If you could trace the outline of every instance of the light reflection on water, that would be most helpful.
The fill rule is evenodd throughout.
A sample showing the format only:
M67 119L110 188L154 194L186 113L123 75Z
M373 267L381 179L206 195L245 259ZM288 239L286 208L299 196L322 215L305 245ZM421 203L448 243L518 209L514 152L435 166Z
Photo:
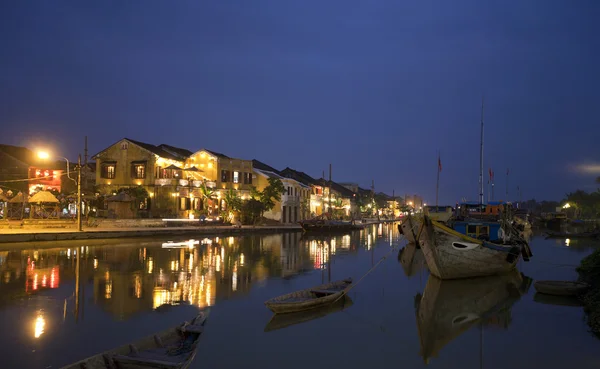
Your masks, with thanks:
M220 355L198 355L191 368L266 367L280 367L283 361L288 368L344 366L350 368L379 367L423 367L454 367L470 356L476 361L464 367L479 367L480 333L484 332L485 368L528 368L537 366L530 363L519 367L518 353L512 360L499 351L501 347L517 349L532 342L542 342L548 347L548 337L553 337L548 322L575 346L571 347L592 361L599 357L591 354L598 342L586 332L582 311L535 303L530 278L572 279L577 276L572 268L554 267L551 262L575 265L595 247L581 240L553 240L532 236L533 256L531 263L519 263L522 274L482 281L439 281L429 276L421 250L399 242L396 226L383 224L347 235L304 237L299 233L203 239L196 247L162 248L163 240L144 241L126 240L119 244L81 247L75 243L52 244L51 248L0 252L0 327L0 356L7 358L6 367L58 367L169 327L191 317L198 307L214 306L206 336L201 343L199 350ZM286 329L265 329L273 316L262 304L268 298L325 282L350 276L357 280L388 252L392 246L399 250L351 291L351 303L330 312L279 324ZM324 359L317 364L305 352L316 352L324 347L337 359ZM78 306L74 295L77 257L79 255L81 286ZM549 356L544 368L558 368L566 362ZM359 343L365 349L348 351L348 341ZM586 361L579 361L578 368L594 367ZM541 353L534 345L528 351ZM557 325L555 314L563 316ZM288 363L291 354L298 359ZM237 355L226 355L232 349Z

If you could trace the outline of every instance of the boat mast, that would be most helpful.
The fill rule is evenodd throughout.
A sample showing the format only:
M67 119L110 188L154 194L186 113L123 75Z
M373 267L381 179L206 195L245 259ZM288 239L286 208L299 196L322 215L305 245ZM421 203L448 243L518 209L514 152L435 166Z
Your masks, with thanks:
M479 197L479 201L482 208L484 199L484 195L483 172L483 160L484 138L484 98L482 95L481 118L481 127L480 150L480 165L479 184L480 189Z
M436 213L438 210L437 211L438 204L439 184L440 173L441 169L441 160L440 153L438 150L438 158L437 173L436 192Z
M330 215L330 219L332 219L333 213L331 206L331 182L332 170L332 166L333 165L329 164L329 176L328 187L329 185L328 194L328 204Z

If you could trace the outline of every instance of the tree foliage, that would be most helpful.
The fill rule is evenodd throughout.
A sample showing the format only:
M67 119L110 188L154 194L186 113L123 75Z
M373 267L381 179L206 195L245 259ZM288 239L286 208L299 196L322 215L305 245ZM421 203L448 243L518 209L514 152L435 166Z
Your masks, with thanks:
M272 177L268 179L268 184L259 194L259 200L263 205L263 212L271 210L274 206L276 201L280 199L285 190L285 187L280 179Z
M230 190L225 194L224 200L226 205L229 210L236 212L238 212L242 210L242 200L238 195L236 191L232 189L228 189Z

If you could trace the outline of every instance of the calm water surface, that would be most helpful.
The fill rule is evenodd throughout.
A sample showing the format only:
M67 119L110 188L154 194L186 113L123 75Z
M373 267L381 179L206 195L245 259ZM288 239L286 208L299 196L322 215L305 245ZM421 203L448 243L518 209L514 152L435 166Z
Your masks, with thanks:
M535 295L532 279L576 279L575 265L600 244L588 241L546 240L535 235L530 242L535 256L530 263L519 262L519 272L508 276L466 281L441 281L429 276L421 252L401 241L395 225L377 225L351 235L322 238L304 238L300 233L204 239L199 245L177 249L162 248L163 240L134 240L27 245L18 250L0 251L0 368L56 368L164 329L191 318L199 307L212 306L207 327L192 368L423 368L579 368L600 368L600 341L589 334L582 307L550 304ZM304 322L275 319L262 302L272 297L332 280L351 277L357 280L385 255L385 260L350 292L351 301L341 310ZM78 305L75 298L78 255L80 284Z

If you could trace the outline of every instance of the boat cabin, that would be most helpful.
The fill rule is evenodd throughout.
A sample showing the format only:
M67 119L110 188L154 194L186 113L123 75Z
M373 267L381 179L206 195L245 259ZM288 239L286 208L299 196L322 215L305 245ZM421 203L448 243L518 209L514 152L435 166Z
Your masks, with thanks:
M500 227L500 223L494 222L483 222L461 221L457 221L453 223L453 227L455 231L476 239L480 239L490 241L495 241L500 239L499 235Z
M449 206L428 206L423 207L423 212L427 215L434 220L446 223L453 215L453 211L454 211L453 207Z
M481 215L492 216L499 215L506 207L510 207L512 203L508 203L503 201L491 201L486 204L481 204L477 202L468 202L460 203L457 207L457 214L464 216Z

